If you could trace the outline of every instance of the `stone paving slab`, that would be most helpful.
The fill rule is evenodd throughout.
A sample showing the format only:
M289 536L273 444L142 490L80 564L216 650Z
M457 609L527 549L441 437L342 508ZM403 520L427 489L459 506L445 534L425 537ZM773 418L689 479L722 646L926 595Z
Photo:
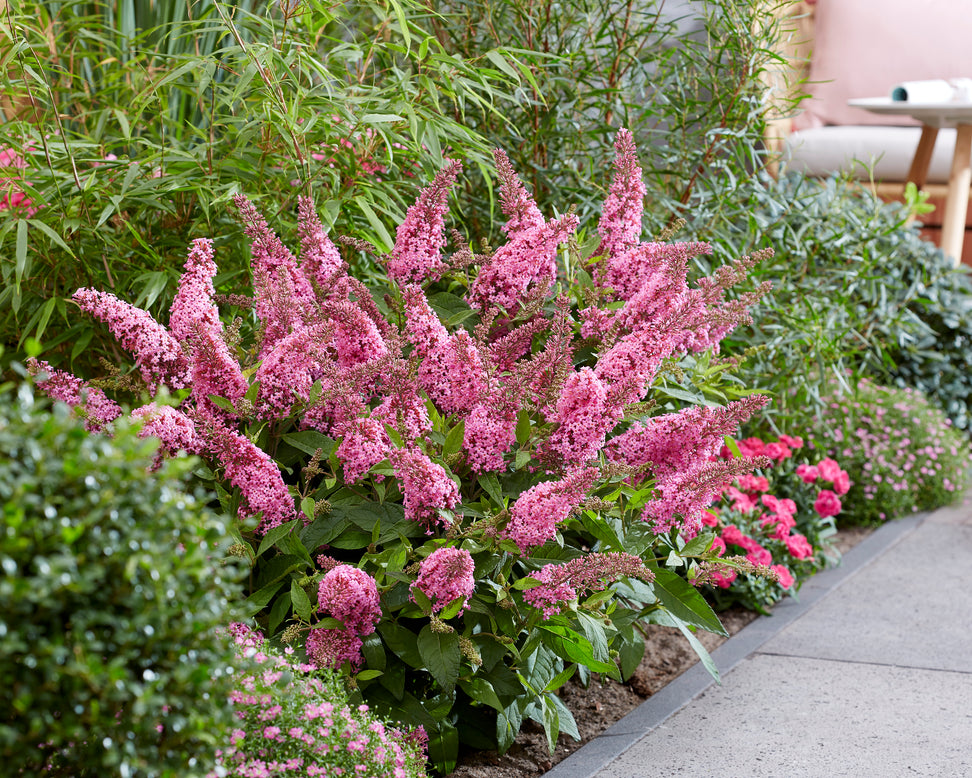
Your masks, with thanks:
M972 777L972 674L758 654L739 665L721 687L714 686L626 751L624 755L596 774L597 778L632 778L636 776L770 776L784 778L839 776L895 778L899 776Z
M972 509L966 504L887 523L847 553L841 566L813 577L802 587L799 600L787 599L775 608L772 617L757 619L712 654L723 675L723 686L715 686L698 664L615 725L555 767L548 778L608 778L679 775L716 776L936 776L972 776L972 597Z
M831 593L812 611L765 644L761 650L770 653L957 671L972 672L972 595L972 525L928 519L911 535L857 574L853 581Z

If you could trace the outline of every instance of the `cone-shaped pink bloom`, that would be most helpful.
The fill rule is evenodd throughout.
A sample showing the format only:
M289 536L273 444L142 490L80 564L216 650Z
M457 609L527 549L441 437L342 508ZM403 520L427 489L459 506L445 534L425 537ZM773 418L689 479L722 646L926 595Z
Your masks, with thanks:
M526 189L513 168L505 152L494 149L494 157L500 182L500 204L502 212L507 216L508 220L501 228L511 239L526 231L544 226L544 219L534 199Z
M122 301L110 293L101 292L91 289L83 288L76 291L73 298L85 312L106 323L113 336L118 340L121 346L132 354L143 378L153 393L163 382L171 389L180 389L189 385L191 376L189 361L178 341L146 311Z
M446 242L444 231L445 215L448 210L448 194L462 168L458 161L445 160L445 165L436 176L432 184L424 189L416 201L407 211L405 219L397 229L396 240L387 264L388 276L400 284L415 283L438 279L448 267L440 257Z
M615 175L603 208L597 230L602 239L597 254L614 256L634 246L639 242L642 229L643 202L646 192L633 138L629 130L623 128L618 131L615 142L616 156L614 163Z

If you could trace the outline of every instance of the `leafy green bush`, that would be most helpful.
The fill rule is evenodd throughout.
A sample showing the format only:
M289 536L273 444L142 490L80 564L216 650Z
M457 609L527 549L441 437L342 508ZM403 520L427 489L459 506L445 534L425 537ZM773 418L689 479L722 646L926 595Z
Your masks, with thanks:
M942 390L938 403L952 408L958 420L970 399L968 377L960 374L966 361L962 337L969 325L970 287L963 272L953 270L938 248L919 237L917 225L907 224L908 212L901 204L885 204L857 183L835 178L822 181L792 174L766 186L747 219L722 227L713 240L716 256L772 245L775 256L755 270L756 276L774 287L755 308L754 319L759 325L739 328L723 343L727 350L749 356L741 371L746 381L774 395L772 410L777 426L802 428L806 422L806 408L819 408L834 382L849 389L860 375L871 375L886 383L898 375L902 381L921 380Z
M933 509L956 501L969 481L970 445L967 437L953 429L949 420L920 393L910 388L881 387L864 378L851 393L833 386L814 431L815 445L838 456L850 475L852 486L844 499L844 508L838 520L848 523L874 524L913 511Z
M226 525L180 487L192 461L170 462L156 475L147 473L156 445L137 438L135 428L119 423L114 440L86 433L60 404L36 403L25 384L14 397L10 391L0 392L0 497L3 507L3 528L0 532L0 680L5 700L0 716L0 749L7 774L39 774L81 776L123 775L160 776L205 775L230 721L227 702L234 651L227 635L216 631L231 618L231 600L239 596L235 568L222 566Z
M405 214L383 277L365 285L348 271L308 198L299 203L299 261L245 197L234 201L253 246L253 308L260 321L256 339L243 341L222 322L212 282L218 270L210 240L193 240L166 326L110 293L82 288L73 297L84 311L103 321L137 363L125 382L87 383L37 361L30 364L44 389L76 405L91 425L110 427L122 412L103 392L166 386L182 400L178 409L149 404L135 410L172 456L184 450L201 454L226 510L239 513L237 553L253 564L246 607L271 639L303 644L312 662L351 673L369 704L427 729L431 761L443 773L454 765L460 740L477 747L509 747L525 720L541 722L552 747L561 731L578 737L573 717L556 692L573 674L622 676L634 671L644 652L638 621L678 626L714 669L692 629L723 630L712 610L681 574L692 560L707 557L712 533L700 532L687 544L677 542L679 529L700 528L702 510L714 493L759 460L710 461L727 435L766 402L726 379L733 366L711 353L763 289L737 295L730 292L761 257L745 257L692 285L687 278L689 259L705 245L640 242L643 185L631 134L618 132L614 175L594 242L574 243L575 214L545 219L502 152L496 154L507 241L489 254L474 254L459 240L447 255L448 194L462 167L450 160Z

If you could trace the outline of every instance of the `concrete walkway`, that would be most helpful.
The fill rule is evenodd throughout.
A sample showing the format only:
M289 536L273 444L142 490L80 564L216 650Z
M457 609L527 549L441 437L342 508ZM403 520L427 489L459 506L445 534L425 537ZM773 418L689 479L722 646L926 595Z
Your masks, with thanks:
M802 587L799 603L788 599L776 607L772 617L758 619L712 653L723 676L719 687L698 664L601 735L546 773L546 778L613 778L693 776L801 778L927 776L937 778L972 777L972 506L962 505L885 524L846 554L840 567L816 575Z

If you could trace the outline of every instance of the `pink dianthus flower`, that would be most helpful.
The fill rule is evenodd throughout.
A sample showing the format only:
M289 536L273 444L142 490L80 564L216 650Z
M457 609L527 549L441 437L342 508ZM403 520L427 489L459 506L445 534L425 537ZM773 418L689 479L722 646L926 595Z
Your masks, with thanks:
M770 567L777 575L779 580L779 584L785 589L791 589L795 583L795 579L791 571L787 567L777 564Z
M815 501L814 508L821 517L835 516L839 514L842 508L841 502L839 498L833 491L827 490L822 490Z

